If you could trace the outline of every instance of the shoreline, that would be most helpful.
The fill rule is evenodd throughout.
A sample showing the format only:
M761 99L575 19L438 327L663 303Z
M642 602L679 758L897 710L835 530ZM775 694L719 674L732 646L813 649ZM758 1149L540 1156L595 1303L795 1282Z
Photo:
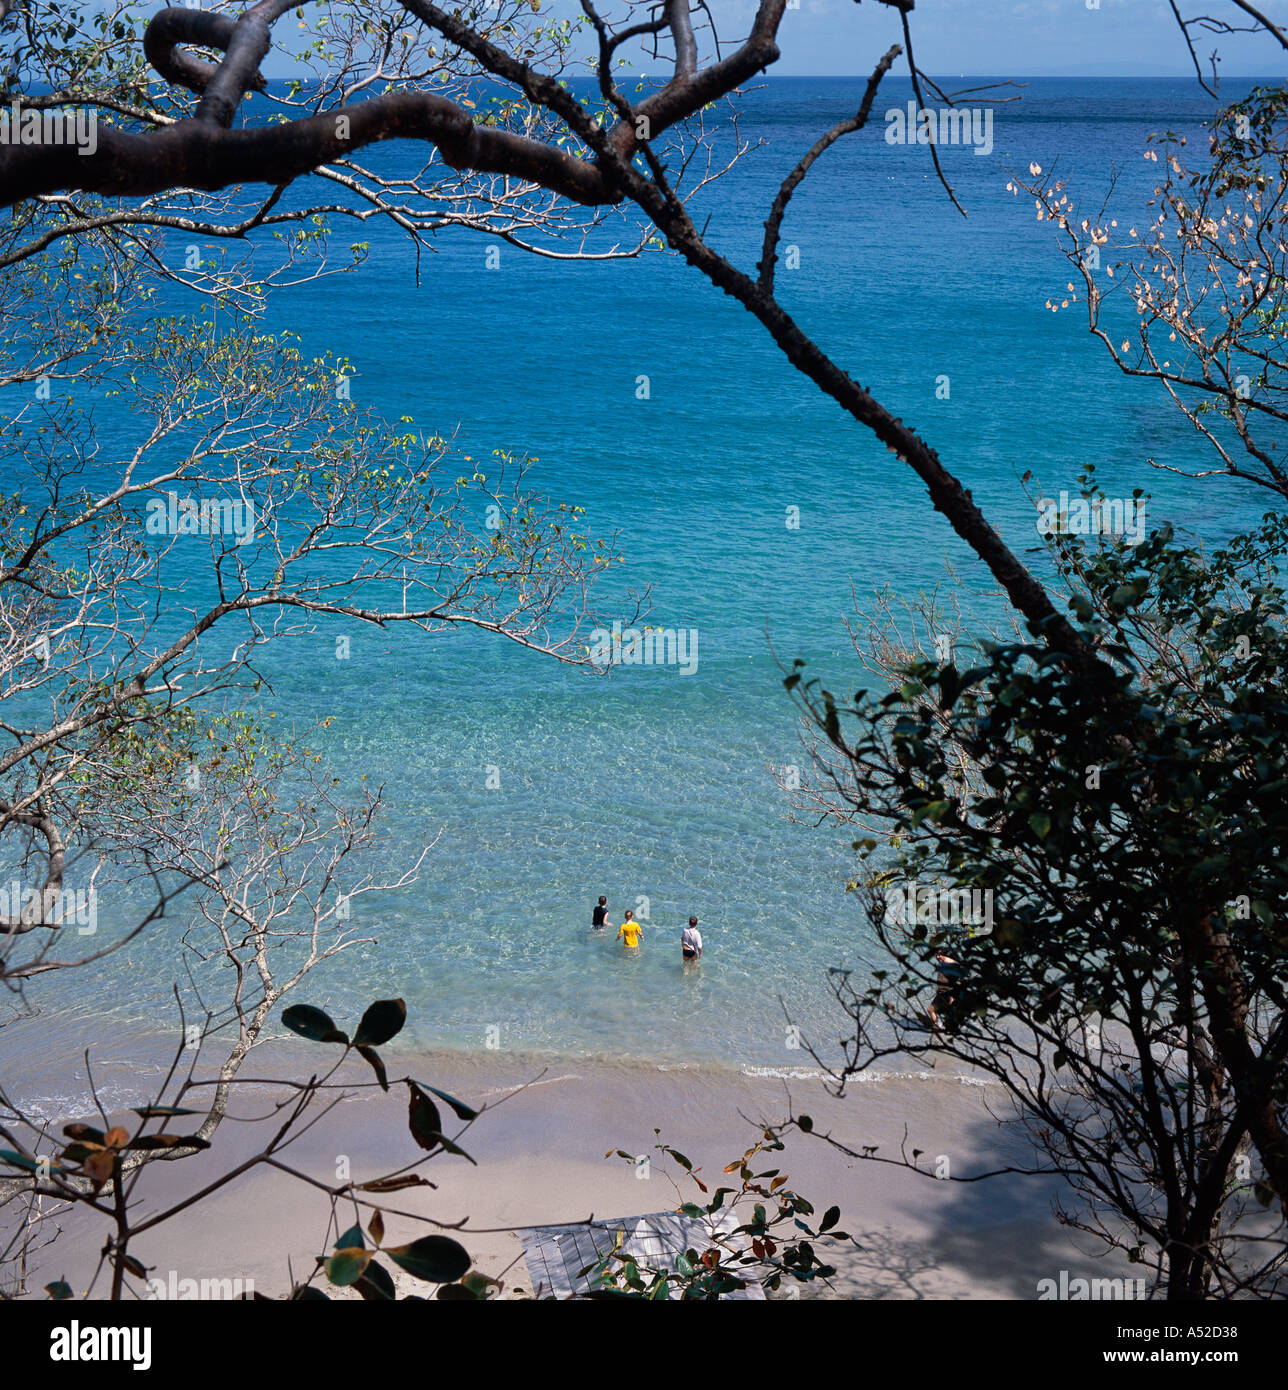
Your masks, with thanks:
M91 1016L70 1017L53 1012L15 1022L12 1056L3 1048L5 1033L0 1030L0 1067L21 1081L8 1087L31 1112L53 1124L84 1118L94 1109L83 1055L88 1048L97 1092L106 1106L128 1107L156 1099L148 1088L158 1085L176 1055L175 1035L128 1028L105 1042L103 1022ZM602 1050L472 1046L445 1044L426 1049L408 1039L403 1047L393 1042L382 1049L392 1073L413 1057L422 1070L444 1067L452 1074L517 1077L585 1069L600 1073L635 1072L802 1083L827 1080L830 1074L804 1050L787 1050L783 1061L751 1060L716 1054L663 1055L613 1054ZM283 1077L316 1068L324 1058L319 1047L286 1030L275 1019L272 1032L260 1041L242 1071L268 1059ZM994 1080L953 1070L943 1061L933 1067L909 1057L905 1066L875 1070L848 1079L847 1087L856 1089L902 1079L930 1082L952 1081L965 1086L998 1087ZM218 1035L204 1045L201 1074L212 1074L222 1054ZM352 1078L360 1075L364 1064L355 1060ZM185 1056L178 1070L188 1070Z

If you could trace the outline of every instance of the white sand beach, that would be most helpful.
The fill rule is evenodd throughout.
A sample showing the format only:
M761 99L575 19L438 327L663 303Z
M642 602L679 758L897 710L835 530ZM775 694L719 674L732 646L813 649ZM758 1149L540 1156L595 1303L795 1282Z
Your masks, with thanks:
M459 1235L480 1271L504 1281L506 1297L531 1291L516 1227L667 1211L697 1194L680 1169L655 1157L646 1180L611 1150L651 1153L655 1127L711 1181L760 1136L754 1121L782 1118L792 1102L814 1120L815 1136L792 1135L786 1149L756 1166L781 1169L818 1210L839 1204L842 1226L861 1246L820 1246L837 1265L837 1277L770 1296L875 1299L1034 1299L1041 1279L1126 1276L1128 1266L1097 1257L1088 1237L1073 1239L1052 1212L1059 1188L1046 1178L1010 1175L967 1184L920 1175L898 1166L848 1159L817 1136L830 1132L852 1149L876 1145L878 1156L897 1159L907 1125L907 1148L922 1149L921 1166L963 1178L1006 1165L1031 1166L1033 1156L1013 1132L990 1116L988 1106L1009 1114L999 1090L941 1074L913 1073L863 1080L838 1101L803 1066L792 1076L635 1064L541 1062L499 1054L417 1057L386 1049L390 1076L411 1075L486 1108L461 1141L478 1166L454 1156L437 1157L422 1170L438 1187L411 1189L382 1198L385 1208L463 1224ZM255 1291L279 1298L314 1269L316 1256L327 1251L328 1196L286 1173L259 1166L131 1244L154 1279L252 1279ZM389 1096L370 1089L343 1101L282 1153L283 1161L329 1186L347 1169L359 1183L401 1167L419 1155L406 1127L406 1087L395 1086ZM138 1188L139 1212L159 1212L258 1151L277 1125L227 1120L218 1131L210 1154L150 1166ZM107 1233L101 1216L71 1213L56 1244L37 1255L39 1281L62 1276L83 1292ZM257 1057L247 1074L300 1076L301 1051L294 1047ZM386 1245L413 1239L435 1229L407 1216L388 1216ZM267 1091L247 1088L235 1107L238 1116L268 1115ZM405 1291L433 1291L400 1275ZM351 1224L353 1206L342 1204L341 1223Z

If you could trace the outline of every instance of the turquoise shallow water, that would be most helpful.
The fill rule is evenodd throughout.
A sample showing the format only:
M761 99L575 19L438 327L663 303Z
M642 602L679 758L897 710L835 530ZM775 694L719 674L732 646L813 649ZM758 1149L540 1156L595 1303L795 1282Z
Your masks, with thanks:
M419 1046L547 1052L789 1065L784 1010L822 1045L842 1023L825 984L827 966L864 966L863 920L843 889L853 859L837 831L792 825L767 765L800 762L795 717L768 645L844 688L859 676L843 620L881 584L907 595L943 580L948 562L977 584L980 570L929 507L918 481L788 367L754 321L672 258L562 267L506 248L492 271L478 237L441 235L416 284L409 246L375 228L371 261L355 276L278 293L271 320L355 359L359 401L457 438L471 453L506 447L539 456L531 481L554 498L585 505L590 529L619 535L627 560L614 583L652 586L652 622L699 630L698 672L621 668L604 681L470 635L423 642L401 633L355 634L351 660L335 661L331 637L280 643L263 663L280 718L334 720L317 742L349 783L364 775L386 788L384 860L395 873L434 838L418 883L361 905L357 924L380 939L321 970L300 995L344 1013L375 996L403 994ZM1049 491L1075 487L1080 466L1095 461L1108 493L1152 490L1151 521L1168 515L1206 537L1224 536L1262 511L1262 497L1223 482L1186 483L1148 469L1146 457L1198 461L1194 435L1155 392L1122 380L1073 313L1053 317L1042 305L1069 277L1048 230L1005 187L1008 167L1053 162L1097 190L1116 163L1123 216L1139 215L1153 181L1141 154L1150 131L1197 127L1207 105L1190 82L1037 79L997 115L993 156L945 149L945 166L971 216L959 218L932 177L926 151L886 146L879 127L830 150L792 204L783 242L800 248L800 269L779 272L783 301L838 360L925 434L1017 548L1038 540L1018 476L1031 469ZM745 265L755 260L763 214L781 175L821 131L857 104L861 81L781 79L748 96L745 130L767 140L706 197L712 238ZM177 967L172 924L85 981L52 980L42 996L52 1010L155 1026ZM647 899L646 948L630 960L588 932L590 905L604 891L613 914ZM681 973L677 934L690 910L701 916L708 952L700 972ZM409 156L394 145L372 156L387 171ZM650 400L635 399L638 375L650 376ZM888 106L906 101L907 87L891 83ZM950 377L951 399L935 399L939 376ZM801 529L786 527L787 507L800 507Z

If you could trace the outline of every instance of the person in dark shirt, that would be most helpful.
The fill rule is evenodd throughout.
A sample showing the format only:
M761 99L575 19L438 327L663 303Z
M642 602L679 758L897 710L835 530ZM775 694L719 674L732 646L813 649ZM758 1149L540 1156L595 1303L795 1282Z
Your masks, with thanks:
M607 916L606 897L601 896L593 909L592 924L593 930L602 931L609 925L606 920Z

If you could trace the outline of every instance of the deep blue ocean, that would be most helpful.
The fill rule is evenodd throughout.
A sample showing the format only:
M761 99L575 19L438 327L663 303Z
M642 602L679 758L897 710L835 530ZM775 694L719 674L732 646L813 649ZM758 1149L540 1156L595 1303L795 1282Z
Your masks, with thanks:
M427 1047L482 1049L489 1035L507 1050L785 1067L801 1057L786 1046L784 1005L813 1042L836 1037L842 1021L825 982L828 966L865 967L864 918L844 884L856 865L843 831L792 824L768 765L803 764L796 715L775 662L802 656L833 691L864 683L844 625L872 613L878 588L908 598L958 577L973 592L988 578L931 507L917 478L792 369L756 322L675 257L657 254L612 263L558 264L503 246L492 270L480 235L444 232L419 263L395 227L373 225L335 240L371 239L371 257L358 272L276 292L267 321L354 360L356 401L447 436L476 457L500 448L538 456L529 482L551 498L584 506L588 530L618 536L625 559L600 597L606 607L630 585L652 587L651 623L699 630L698 671L625 667L601 680L473 633L425 641L410 633L353 631L351 659L336 660L332 635L280 643L260 664L272 682L265 706L304 731L316 717L334 721L312 740L350 785L362 777L385 788L383 859L395 874L436 836L418 883L358 907L354 924L380 939L319 970L297 996L345 1014L373 997L405 996L415 1040ZM1213 106L1192 81L1033 79L996 109L992 155L944 146L943 166L970 216L957 215L934 177L926 148L887 145L882 114L909 99L907 81L888 80L870 128L833 146L794 197L782 236L800 263L777 274L783 303L836 360L928 439L1015 548L1036 547L1034 513L1019 479L1029 469L1047 492L1076 488L1080 468L1094 462L1107 493L1151 492L1149 523L1167 518L1209 540L1228 535L1266 510L1263 495L1221 479L1191 482L1149 468L1149 457L1183 465L1207 462L1191 429L1157 389L1125 380L1089 335L1081 307L1055 316L1043 306L1072 278L1050 227L1006 187L1012 169L1057 167L1092 206L1117 168L1116 214L1124 226L1143 220L1158 168L1142 158L1150 133L1198 130ZM699 200L712 242L746 268L758 258L763 218L780 178L819 134L858 105L863 79L771 79L742 99L743 134L762 142ZM51 1008L153 1022L179 969L174 925L98 968L91 997L70 978L41 987ZM603 892L615 924L626 906L647 912L645 949L631 960L588 931L592 902ZM699 914L708 950L700 972L682 973L677 936L690 911ZM393 144L368 156L381 172L412 168L416 152ZM966 612L983 617L997 605L967 591Z

